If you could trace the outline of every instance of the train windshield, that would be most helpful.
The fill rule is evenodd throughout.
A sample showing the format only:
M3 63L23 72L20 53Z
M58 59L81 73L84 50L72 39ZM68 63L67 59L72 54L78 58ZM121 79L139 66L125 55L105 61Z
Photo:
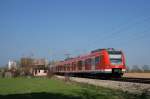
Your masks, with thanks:
M118 65L122 63L122 55L121 51L108 51L111 64L116 65Z

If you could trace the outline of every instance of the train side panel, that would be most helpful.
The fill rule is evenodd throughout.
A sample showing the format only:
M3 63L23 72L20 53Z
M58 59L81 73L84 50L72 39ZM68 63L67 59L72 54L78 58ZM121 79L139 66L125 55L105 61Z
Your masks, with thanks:
M104 50L99 51L97 52L91 53L88 55L83 56L75 58L70 60L66 60L66 61L60 63L60 64L53 67L52 66L52 70L56 73L60 73L64 74L66 73L75 75L79 74L83 74L87 75L92 74L100 74L111 75L115 74L122 75L123 73L126 69L125 62L125 58L123 53L119 51L112 50L112 51L104 49Z

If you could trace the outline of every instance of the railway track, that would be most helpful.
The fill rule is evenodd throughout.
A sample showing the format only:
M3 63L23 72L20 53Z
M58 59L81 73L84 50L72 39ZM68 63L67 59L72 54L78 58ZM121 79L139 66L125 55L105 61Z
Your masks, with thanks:
M127 77L124 77L120 78L111 78L110 80L116 81L127 82L139 83L150 84L150 78L131 78Z

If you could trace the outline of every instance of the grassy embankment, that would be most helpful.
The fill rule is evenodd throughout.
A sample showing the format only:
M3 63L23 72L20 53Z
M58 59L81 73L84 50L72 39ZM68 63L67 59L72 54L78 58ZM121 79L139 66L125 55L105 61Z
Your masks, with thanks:
M134 95L119 91L120 90L114 90L100 87L96 87L88 85L78 84L70 82L67 82L59 80L54 79L42 78L0 78L0 99L21 99L21 98L28 99L34 99L32 98L41 99L81 99L140 99L140 98L144 99L144 97L142 96Z

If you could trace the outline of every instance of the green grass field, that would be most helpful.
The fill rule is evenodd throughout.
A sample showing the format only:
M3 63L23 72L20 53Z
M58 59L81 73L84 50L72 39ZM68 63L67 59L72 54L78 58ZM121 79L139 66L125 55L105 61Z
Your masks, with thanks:
M54 79L42 78L0 78L0 99L22 99L20 98L27 99L34 99L32 98L41 99L81 99L138 99L143 98L141 99L145 98L137 95L135 95L130 94L117 90L113 90L105 88L100 87L96 87L88 85L82 84L78 84L70 82L67 82L59 80Z

